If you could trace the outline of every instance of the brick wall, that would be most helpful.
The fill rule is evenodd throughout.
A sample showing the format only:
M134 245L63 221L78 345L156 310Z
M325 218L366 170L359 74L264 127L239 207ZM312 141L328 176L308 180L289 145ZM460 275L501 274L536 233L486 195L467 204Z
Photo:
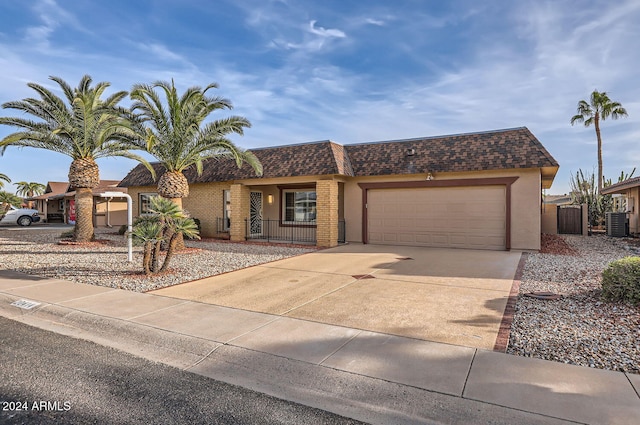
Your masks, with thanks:
M190 217L199 219L201 224L201 237L212 237L217 235L217 219L223 217L224 206L223 199L223 191L230 189L230 183L202 183L200 184L190 184L190 193L188 197L183 199L183 208L190 213Z
M339 200L338 196L339 192L338 182L330 180L320 180L316 182L317 207L317 216L316 221L317 227L316 232L317 246L322 247L332 247L338 245L338 228Z
M246 225L245 220L249 218L250 202L250 187L240 184L233 184L230 189L231 191L231 218L230 239L233 241L244 241L246 236Z
M230 183L204 183L202 184L190 184L190 195L182 200L182 205L184 210L188 211L191 217L199 219L201 224L201 237L212 237L216 235L217 229L217 218L223 218L223 191L230 189ZM132 198L133 204L133 213L134 217L138 216L140 211L139 202L139 194L144 193L157 193L157 186L146 186L144 187L129 187L128 192Z

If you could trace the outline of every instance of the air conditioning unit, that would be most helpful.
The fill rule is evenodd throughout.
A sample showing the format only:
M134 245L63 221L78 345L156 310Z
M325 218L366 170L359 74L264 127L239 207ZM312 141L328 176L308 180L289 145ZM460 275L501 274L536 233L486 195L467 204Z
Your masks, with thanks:
M627 228L627 213L608 212L606 215L606 232L607 236L618 237L624 237L628 235Z

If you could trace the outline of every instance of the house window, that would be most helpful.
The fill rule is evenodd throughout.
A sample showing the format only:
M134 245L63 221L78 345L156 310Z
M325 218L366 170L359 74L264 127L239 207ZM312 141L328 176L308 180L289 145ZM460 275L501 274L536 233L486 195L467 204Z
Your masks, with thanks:
M227 232L230 228L231 206L231 197L230 190L224 190L223 193L223 230Z
M283 223L292 223L315 222L316 218L316 192L313 190L283 190Z
M143 193L139 194L139 213L140 215L149 213L150 205L150 198L154 196L158 196L157 193Z

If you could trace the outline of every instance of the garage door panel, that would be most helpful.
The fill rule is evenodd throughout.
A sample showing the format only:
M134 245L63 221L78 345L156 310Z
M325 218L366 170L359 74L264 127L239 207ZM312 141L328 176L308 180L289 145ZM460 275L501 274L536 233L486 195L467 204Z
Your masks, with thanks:
M472 187L400 189L371 189L368 195L368 241L374 243L501 250L506 248L506 204L505 186L474 186Z

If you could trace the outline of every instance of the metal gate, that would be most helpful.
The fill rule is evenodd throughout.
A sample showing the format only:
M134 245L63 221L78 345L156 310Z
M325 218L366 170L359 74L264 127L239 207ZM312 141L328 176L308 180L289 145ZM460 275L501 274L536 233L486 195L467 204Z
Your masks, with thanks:
M558 206L558 212L557 216L558 224L558 234L582 234L582 211L583 205L567 205L565 206Z
M249 234L252 236L258 236L262 234L262 192L250 192L250 225Z

